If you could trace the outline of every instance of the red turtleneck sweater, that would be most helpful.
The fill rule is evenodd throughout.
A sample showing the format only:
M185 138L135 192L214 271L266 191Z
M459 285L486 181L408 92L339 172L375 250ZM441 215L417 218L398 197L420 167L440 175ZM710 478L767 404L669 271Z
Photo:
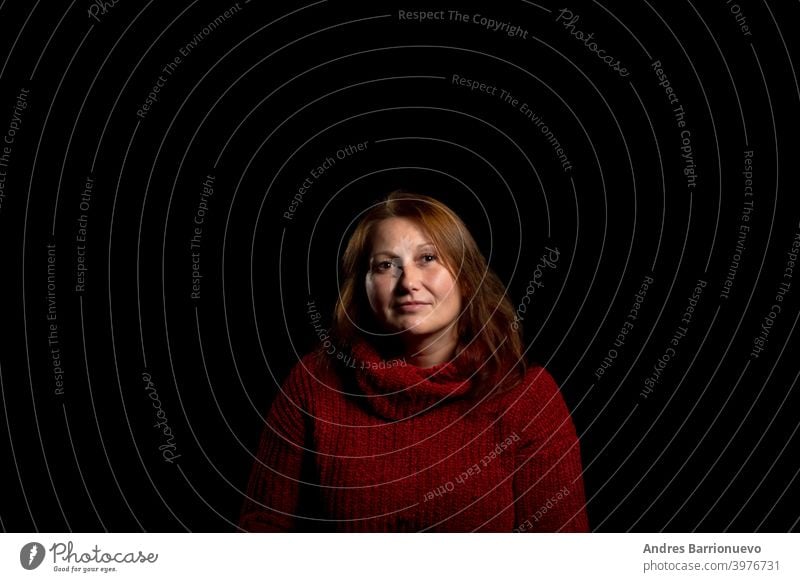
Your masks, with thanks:
M406 531L588 531L578 439L570 415L552 377L540 366L530 367L523 382L503 395L476 399L465 397L471 386L470 373L459 368L459 359L423 370L397 361L384 362L367 344L358 343L351 356L332 366L322 365L319 353L306 356L295 366L269 410L239 524L244 531L307 531L310 518L333 531L387 532ZM305 503L300 497L302 475L314 475L302 490L316 496L321 512L304 516Z

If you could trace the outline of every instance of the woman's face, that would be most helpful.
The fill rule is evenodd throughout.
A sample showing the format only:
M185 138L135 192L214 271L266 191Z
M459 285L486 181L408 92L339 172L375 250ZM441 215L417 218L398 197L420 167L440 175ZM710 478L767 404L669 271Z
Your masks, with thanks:
M438 255L435 247L424 230L413 221L403 218L389 218L378 223L373 232L369 269L366 278L366 290L371 308L377 319L387 330L412 335L417 339L443 331L450 325L453 336L457 333L455 323L461 311L461 298L457 283Z

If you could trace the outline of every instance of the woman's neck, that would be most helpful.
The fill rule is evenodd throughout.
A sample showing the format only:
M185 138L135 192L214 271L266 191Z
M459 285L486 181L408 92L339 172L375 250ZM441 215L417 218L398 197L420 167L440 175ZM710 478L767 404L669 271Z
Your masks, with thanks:
M449 361L453 357L458 343L455 326L448 328L437 334L423 337L415 336L403 337L403 343L405 350L405 357L409 364L422 368L428 368Z

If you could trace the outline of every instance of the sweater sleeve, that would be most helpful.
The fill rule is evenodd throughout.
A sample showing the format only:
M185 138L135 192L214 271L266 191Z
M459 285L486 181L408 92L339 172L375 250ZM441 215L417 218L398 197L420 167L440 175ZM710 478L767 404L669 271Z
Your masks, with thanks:
M575 428L566 405L554 379L544 368L536 367L529 370L524 385L525 391L515 406L516 410L514 415L520 440L515 453L515 470L513 482L515 501L515 532L586 532L589 528L585 507L585 500L579 444Z
M252 532L274 532L291 531L295 524L295 514L297 509L306 429L304 401L302 397L303 377L303 363L301 362L292 371L270 407L262 433L254 465L251 472L246 495L239 521L239 528Z

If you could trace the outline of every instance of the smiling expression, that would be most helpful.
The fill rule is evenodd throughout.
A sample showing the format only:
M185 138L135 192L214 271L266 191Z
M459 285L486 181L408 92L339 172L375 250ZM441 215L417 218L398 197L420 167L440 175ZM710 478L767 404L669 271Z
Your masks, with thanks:
M366 276L366 291L372 311L378 321L387 331L399 333L403 336L410 334L417 339L442 332L455 336L457 332L455 323L461 311L461 300L458 284L438 253L435 246L422 228L412 220L396 217L383 220L377 224L373 230L369 269Z

